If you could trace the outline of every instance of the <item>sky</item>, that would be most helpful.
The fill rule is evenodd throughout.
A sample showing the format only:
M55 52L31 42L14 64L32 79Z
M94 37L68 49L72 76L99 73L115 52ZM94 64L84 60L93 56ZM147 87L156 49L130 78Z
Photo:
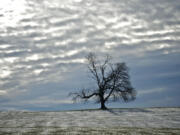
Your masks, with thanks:
M92 108L99 108L99 105L93 102L85 103L73 103L71 99L68 95L69 92L77 92L83 88L87 88L95 85L89 76L85 56L90 52L95 52L101 60L107 54L112 55L112 62L125 62L130 69L129 73L133 87L137 90L137 96L135 101L127 103L121 101L113 103L108 103L106 107L179 107L180 105L180 46L180 0L98 0L7 0L1 2L0 7L0 110L22 110L39 111L66 110Z

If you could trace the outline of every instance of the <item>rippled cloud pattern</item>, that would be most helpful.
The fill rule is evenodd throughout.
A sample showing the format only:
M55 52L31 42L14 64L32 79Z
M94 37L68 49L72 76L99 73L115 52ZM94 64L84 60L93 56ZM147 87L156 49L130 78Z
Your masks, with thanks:
M69 92L76 91L83 87L92 86L92 82L88 79L85 57L90 51L95 52L101 57L107 53L113 56L114 61L125 61L130 68L131 81L138 92L137 99L135 102L127 104L115 103L109 105L113 107L133 107L156 106L180 106L178 102L180 96L179 85L180 77L180 0L127 0L110 0L18 0L7 0L1 3L0 8L0 103L0 110L18 109L23 110L48 110L80 108L82 104L74 105L67 95ZM97 106L92 103L92 107Z

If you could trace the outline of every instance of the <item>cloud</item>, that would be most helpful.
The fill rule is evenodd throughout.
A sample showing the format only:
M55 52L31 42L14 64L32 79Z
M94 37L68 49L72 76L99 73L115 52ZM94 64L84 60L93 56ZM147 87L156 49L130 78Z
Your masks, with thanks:
M161 93L166 91L166 88L153 88L155 89L143 90L138 90L138 95L140 96L148 94L152 94Z
M8 93L7 92L3 90L0 90L0 95L4 95Z
M78 0L59 1L55 0L38 1L34 0L26 1L22 0L11 4L16 4L23 7L21 12L13 12L17 14L11 18L15 20L15 25L5 25L7 20L6 16L11 16L12 12L0 12L0 24L4 27L0 27L0 80L0 89L7 92L5 95L1 90L1 96L10 95L12 101L19 98L21 101L21 96L27 99L31 97L33 102L37 99L30 96L35 95L42 96L44 91L49 96L52 91L42 86L47 84L53 87L51 84L57 83L63 86L59 89L54 87L55 94L61 93L59 96L59 104L62 98L65 102L64 95L66 93L75 87L81 88L83 84L87 84L91 81L85 78L86 73L86 64L85 57L89 51L95 52L102 58L104 54L108 53L114 57L114 61L126 61L132 71L132 79L138 89L147 89L144 94L148 92L153 93L158 89L154 89L154 87L162 89L162 85L159 80L164 81L168 76L175 77L179 81L179 72L178 68L171 68L180 65L179 60L179 54L180 50L179 46L180 40L179 36L180 32L180 15L178 1L176 0L170 2L167 0L153 1L155 0L148 0L145 2L142 0L119 1L115 0L110 1L92 0L88 0L84 1ZM168 82L167 87L165 93L171 87ZM149 83L148 80L154 80L155 78L156 82ZM150 85L157 85L152 88ZM47 100L52 103L55 101ZM68 86L72 83L72 87ZM140 91L141 95L144 91Z
M67 104L72 104L73 103L71 99L51 99L48 97L40 97L37 99L35 99L27 101L27 100L23 102L23 105L32 105L37 106L35 105L40 106L48 106L52 105Z

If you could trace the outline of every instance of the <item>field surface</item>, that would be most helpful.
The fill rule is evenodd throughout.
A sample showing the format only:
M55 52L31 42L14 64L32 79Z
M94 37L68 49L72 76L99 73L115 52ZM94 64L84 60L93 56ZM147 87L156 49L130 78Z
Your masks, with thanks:
M150 135L152 134L157 135L155 134L180 135L180 108L147 108L141 109L135 108L133 109L112 109L107 111L95 110L84 110L74 111L52 112L40 112L18 111L14 111L0 112L0 135L7 135L5 134L14 135L28 135L32 134L33 135L50 134L54 135L65 134L69 135L74 134L80 134L85 135L92 134L96 135L101 134L116 134L132 135L135 134L146 134Z

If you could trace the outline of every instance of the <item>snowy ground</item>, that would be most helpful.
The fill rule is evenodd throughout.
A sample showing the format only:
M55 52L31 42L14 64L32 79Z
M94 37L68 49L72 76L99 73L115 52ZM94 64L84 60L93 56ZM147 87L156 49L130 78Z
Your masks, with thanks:
M147 108L145 109L115 109L108 111L95 110L77 111L52 112L36 112L16 111L0 112L0 134L4 135L5 134L97 134L101 133L106 134L180 134L180 108Z

